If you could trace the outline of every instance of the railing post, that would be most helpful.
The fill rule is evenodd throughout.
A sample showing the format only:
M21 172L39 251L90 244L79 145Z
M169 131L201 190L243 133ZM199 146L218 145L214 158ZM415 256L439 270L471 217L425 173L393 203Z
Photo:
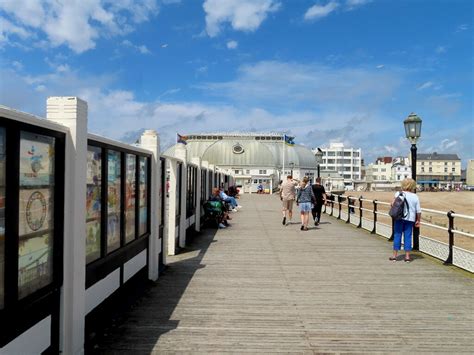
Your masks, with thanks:
M341 203L342 197L341 195L337 195L338 197L338 213L339 211L337 219L341 219L341 215L342 207Z
M413 229L413 250L419 250L419 242L420 228L414 226Z
M447 215L449 222L448 228L449 242L449 252L448 257L444 263L445 265L449 265L453 263L453 256L454 236L454 231L453 233L454 227L454 216L453 218L454 211L450 210L447 214Z
M374 206L373 213L373 217L374 221L373 230L372 229L371 234L376 234L377 216L377 200L373 200L373 208Z
M201 187L202 183L201 178L201 158L197 157L193 157L192 162L197 165L197 173L196 171L197 176L195 189L196 189L195 195L196 193L195 202L196 200L195 215L195 230L196 232L200 232L201 228L201 194L202 190Z
M333 216L334 204L334 196L335 195L331 194L331 216Z
M391 235L389 239L387 240L389 241L393 241L394 239L394 233L395 221L393 217L391 220Z
M180 248L184 248L186 245L186 233L187 211L187 165L187 152L185 146L182 144L177 144L175 151L175 156L182 161L181 182L181 196L179 196L181 203L181 210L179 230L179 239L178 243Z
M358 224L357 228L362 228L362 224L363 210L362 211L363 205L363 200L362 202L363 197L361 195L359 198L359 207L360 217L359 226Z
M351 201L351 197L349 196L347 197L348 207L348 217L346 223L350 223L350 213L351 209L350 205Z

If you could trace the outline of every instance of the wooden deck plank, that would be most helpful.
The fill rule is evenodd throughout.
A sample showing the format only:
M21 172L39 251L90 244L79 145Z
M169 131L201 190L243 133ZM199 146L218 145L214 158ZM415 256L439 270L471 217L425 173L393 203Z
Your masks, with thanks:
M387 241L328 216L323 216L324 223L316 229L301 233L299 225L281 226L278 198L265 195L245 195L241 201L245 208L233 215L232 227L212 233L207 231L196 239L189 249L172 258L170 268L127 315L124 322L111 329L96 350L101 353L294 353L309 354L318 353L417 352L474 353L474 282L472 276L419 254L411 264L387 261L392 247Z

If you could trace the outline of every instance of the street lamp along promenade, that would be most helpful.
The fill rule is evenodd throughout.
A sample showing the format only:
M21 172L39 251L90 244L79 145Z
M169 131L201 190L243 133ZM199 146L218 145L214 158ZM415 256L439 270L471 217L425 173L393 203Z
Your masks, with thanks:
M417 150L416 143L421 135L421 131L422 121L415 113L411 113L404 121L405 131L407 139L411 142L411 160L412 178L416 183L417 155ZM420 232L419 227L414 227L413 234L413 250L419 250L419 234ZM415 192L416 194L416 187Z
M320 178L320 166L323 161L323 152L318 146L317 151L315 154L317 163L317 177Z

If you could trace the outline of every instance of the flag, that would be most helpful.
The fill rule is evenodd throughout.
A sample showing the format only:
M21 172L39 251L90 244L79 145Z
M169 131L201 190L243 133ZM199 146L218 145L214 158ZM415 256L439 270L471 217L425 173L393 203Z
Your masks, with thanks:
M293 137L285 135L284 137L285 143L289 146L294 146L295 144L296 143L294 141L295 137Z
M188 138L187 136L183 136L177 133L177 143L181 143L186 145L187 143Z

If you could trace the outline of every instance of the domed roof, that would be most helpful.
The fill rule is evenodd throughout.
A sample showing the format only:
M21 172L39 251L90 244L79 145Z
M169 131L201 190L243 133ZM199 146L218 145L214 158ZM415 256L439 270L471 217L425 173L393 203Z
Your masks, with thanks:
M275 167L275 158L271 151L262 143L252 140L222 140L216 142L207 148L204 152L202 159L211 163L217 166L245 166L268 167Z
M287 146L280 142L266 142L255 140L251 137L247 137L243 136L242 139L235 137L231 139L223 139L215 141L189 141L186 147L188 162L194 157L200 157L201 159L217 166L244 166L267 167L282 168L283 150L285 148L285 165L288 167L290 163L294 163L295 168L315 169L317 165L316 158L311 150L301 145ZM175 156L175 150L176 144L166 150L162 155Z

